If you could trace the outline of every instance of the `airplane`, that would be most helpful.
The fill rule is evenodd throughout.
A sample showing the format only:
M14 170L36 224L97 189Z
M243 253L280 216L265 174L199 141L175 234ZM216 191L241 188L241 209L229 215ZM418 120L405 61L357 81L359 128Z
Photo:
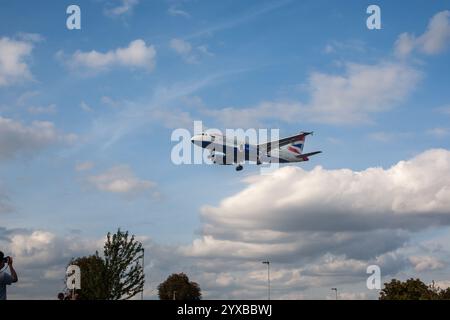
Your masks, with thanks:
M236 165L236 171L240 171L244 168L242 164L246 161L252 161L259 165L263 163L294 163L298 162L309 161L309 157L320 153L323 151L318 151L307 153L303 153L303 149L305 142L305 137L314 133L312 132L301 132L296 135L265 143L255 145L240 141L235 137L229 137L220 134L203 132L193 136L190 141L195 145L210 150L210 154L208 157L214 164L223 165Z

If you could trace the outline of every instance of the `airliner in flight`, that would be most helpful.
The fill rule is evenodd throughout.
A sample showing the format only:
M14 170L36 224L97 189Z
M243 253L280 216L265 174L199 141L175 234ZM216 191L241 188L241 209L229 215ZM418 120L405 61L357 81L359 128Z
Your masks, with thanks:
M243 163L246 161L252 161L259 165L265 163L291 163L308 161L309 157L322 152L318 151L307 153L303 153L303 149L305 142L305 137L314 132L300 132L299 134L266 143L258 144L250 144L243 141L239 141L236 137L228 137L224 135L204 132L196 135L191 138L191 142L195 145L209 150L210 154L208 158L215 164L222 165L236 165L236 170L239 171L243 169Z

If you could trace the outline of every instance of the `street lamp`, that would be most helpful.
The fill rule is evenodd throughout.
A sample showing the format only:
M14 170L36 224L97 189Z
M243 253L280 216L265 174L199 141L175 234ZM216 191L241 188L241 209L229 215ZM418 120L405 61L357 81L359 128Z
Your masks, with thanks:
M338 300L338 292L337 288L331 288L332 291L335 291L336 296L336 300Z
M141 293L141 300L143 300L144 291L145 279L145 251L143 247L142 250L142 271L144 275L144 282Z
M268 300L270 300L270 261L266 260L268 261L264 261L261 263L266 264L267 264L268 276Z

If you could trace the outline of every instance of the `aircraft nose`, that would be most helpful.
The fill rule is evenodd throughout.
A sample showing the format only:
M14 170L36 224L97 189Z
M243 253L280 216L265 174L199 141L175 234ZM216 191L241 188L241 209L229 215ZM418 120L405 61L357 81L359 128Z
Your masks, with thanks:
M200 136L196 135L195 135L191 138L191 142L194 144L198 144L200 141L200 144L202 140Z

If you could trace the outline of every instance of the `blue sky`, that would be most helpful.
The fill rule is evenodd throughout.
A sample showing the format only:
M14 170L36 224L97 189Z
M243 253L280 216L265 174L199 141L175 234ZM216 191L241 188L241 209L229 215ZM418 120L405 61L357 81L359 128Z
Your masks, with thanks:
M9 234L42 230L63 239L74 234L84 239L98 239L119 226L161 245L186 246L205 234L205 205L220 207L221 200L237 195L248 186L244 180L257 176L260 169L249 165L240 174L228 166L173 165L169 154L175 143L170 141L171 132L178 127L192 130L192 120L202 120L207 127L278 128L282 136L312 129L316 133L306 144L305 151L322 150L323 154L300 166L308 172L318 165L329 171L345 168L356 172L373 167L389 168L400 161L411 159L429 149L450 149L450 82L448 14L449 1L377 1L382 13L382 30L368 30L366 9L372 2L360 1L135 1L76 1L81 9L81 30L67 30L66 23L68 1L2 1L0 17L1 54L8 58L13 47L15 58L0 60L0 108L2 140L0 157L1 227ZM434 28L430 20L440 13L438 18ZM28 296L22 290L17 296ZM221 296L218 290L211 297ZM432 238L429 234L421 243Z

